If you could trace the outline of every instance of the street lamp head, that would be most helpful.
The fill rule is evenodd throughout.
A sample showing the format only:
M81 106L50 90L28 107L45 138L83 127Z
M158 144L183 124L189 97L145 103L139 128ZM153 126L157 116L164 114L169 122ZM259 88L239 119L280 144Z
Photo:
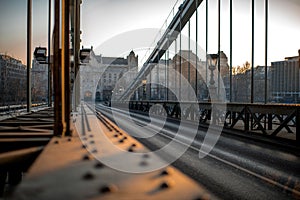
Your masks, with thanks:
M214 77L214 71L216 68L217 63L219 55L217 54L208 54L207 57L208 67L210 71L210 79L209 83L210 83L209 87L210 93L210 98L212 99L216 99L216 93L215 91L216 87L214 86L215 82Z
M207 58L208 66L211 67L216 67L218 60L219 55L217 54L207 54Z
M34 56L37 61L43 64L44 63L46 62L47 56L47 48L43 47L36 47L34 52Z
M81 63L89 63L91 53L91 49L84 48L80 50L79 55Z
M142 84L145 85L147 84L147 80L145 78L143 81L142 79Z

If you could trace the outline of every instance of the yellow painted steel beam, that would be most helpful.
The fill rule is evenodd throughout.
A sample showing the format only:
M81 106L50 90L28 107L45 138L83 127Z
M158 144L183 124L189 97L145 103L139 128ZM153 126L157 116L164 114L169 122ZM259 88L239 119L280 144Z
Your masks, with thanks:
M23 181L18 187L15 192L13 198L48 199L63 199L67 197L70 199L158 199L214 199L216 198L200 185L173 167L168 165L164 168L155 170L145 173L129 173L118 170L104 164L100 159L113 159L124 156L127 152L141 153L139 157L131 159L123 163L119 162L118 164L131 168L147 169L164 162L158 155L145 156L148 151L144 146L124 131L120 129L105 117L101 116L102 120L99 121L93 111L84 105L83 112L73 119L75 127L79 130L85 129L83 132L79 131L72 137L62 137L53 138L32 166ZM117 152L107 146L110 143L114 144L116 148L121 151ZM86 125L83 128L82 123Z

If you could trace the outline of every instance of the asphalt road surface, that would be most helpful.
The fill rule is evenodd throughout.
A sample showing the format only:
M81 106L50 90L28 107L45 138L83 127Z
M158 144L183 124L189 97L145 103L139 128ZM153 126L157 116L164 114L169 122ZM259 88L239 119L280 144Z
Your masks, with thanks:
M135 124L134 126L128 121L130 117L122 112L115 112L113 117L109 108L101 106L96 108L113 121L118 118L121 123L117 124L130 135L134 136L148 148L153 151L158 150L173 142L172 150L166 151L159 155L164 159L170 160L178 155L177 150L188 149L171 164L205 187L217 197L221 199L300 199L300 159L299 152L291 149L241 137L222 133L213 149L208 155L203 158L199 158L199 151L203 142L207 132L202 130L197 130L197 136L194 138L191 130L196 126L188 122L175 123L173 120L162 123L158 116L155 120L152 116L152 121L146 116L131 114L131 118ZM182 137L176 137L176 133L179 132L179 123L181 127ZM139 138L139 134L143 137L148 135L152 137L144 138ZM144 127L151 123L151 127Z

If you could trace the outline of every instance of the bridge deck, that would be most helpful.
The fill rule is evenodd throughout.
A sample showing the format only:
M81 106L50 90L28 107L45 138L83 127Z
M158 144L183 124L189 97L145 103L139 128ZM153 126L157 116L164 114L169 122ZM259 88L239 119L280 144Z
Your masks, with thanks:
M133 152L140 153L139 158L134 158L125 162L118 162L119 165L129 169L139 169L155 167L156 164L164 162L159 157L146 154L148 150L142 145L123 131L113 127L109 121L105 119L105 123L99 121L85 105L83 115L80 114L73 118L73 136L69 137L53 137L26 173L24 179L13 194L13 199L21 199L25 198L36 199L61 199L67 197L73 199L154 199L198 199L207 199L213 197L203 187L196 183L173 167L168 166L146 173L131 173L123 172L105 165L98 160L109 157L113 159L124 156L126 150L131 147ZM123 150L116 153L115 151L108 148L106 137L113 143ZM40 130L40 136L44 136L46 133ZM119 139L126 137L125 141L121 143ZM99 128L104 131L99 133ZM113 136L116 134L120 135L117 137Z

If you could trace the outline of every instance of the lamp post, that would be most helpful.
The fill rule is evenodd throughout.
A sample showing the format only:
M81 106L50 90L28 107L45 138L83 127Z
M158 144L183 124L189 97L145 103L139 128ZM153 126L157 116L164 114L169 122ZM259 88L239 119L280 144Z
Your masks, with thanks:
M209 87L209 101L214 101L218 100L218 95L217 97L216 89L217 89L215 85L214 75L214 71L216 68L217 63L219 55L217 54L208 54L207 56L208 68L210 71L210 79L208 89Z

